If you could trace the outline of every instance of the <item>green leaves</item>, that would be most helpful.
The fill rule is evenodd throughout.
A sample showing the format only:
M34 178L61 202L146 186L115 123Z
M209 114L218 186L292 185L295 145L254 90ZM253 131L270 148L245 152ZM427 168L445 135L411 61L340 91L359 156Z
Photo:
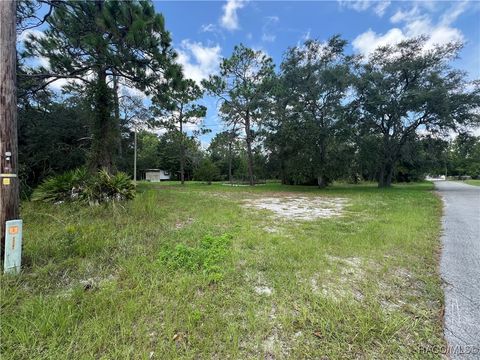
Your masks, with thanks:
M96 204L106 202L129 200L135 198L135 188L128 175L120 172L114 175L109 174L106 170L101 170L93 176L87 172L83 167L45 180L34 192L32 196L32 201L55 202L81 202L91 204Z
M404 41L396 45L386 46L377 50L365 64L359 64L355 87L361 126L373 134L381 136L382 140L380 171L380 185L389 186L396 164L400 159L402 150L411 137L421 128L430 133L451 129L455 130L463 127L480 123L480 116L478 112L480 105L480 87L474 83L468 84L465 74L451 68L449 62L457 56L461 46L458 42L442 46L436 45L426 50L426 36Z
M220 65L220 75L211 76L208 80L203 81L202 84L210 95L218 97L220 104L220 113L223 120L227 125L233 128L243 128L245 132L250 184L254 185L252 144L254 140L254 127L258 126L262 118L266 116L268 109L265 105L269 94L269 89L273 85L274 73L274 66L271 58L261 51L254 51L241 44L236 46L230 58L223 59Z
M79 81L86 91L96 95L93 100L94 116L92 149L90 159L90 166L95 169L107 168L110 172L113 168L113 155L118 147L119 137L117 119L113 119L113 95L109 83L113 76L129 85L148 92L156 89L158 84L168 81L169 76L178 76L178 66L174 64L175 54L171 46L170 34L165 30L163 16L155 13L153 5L150 1L98 1L81 0L55 2L52 15L47 18L48 27L42 37L30 37L26 42L24 56L48 58L49 68L29 69L26 75L48 79L37 86L46 87L50 82L60 78Z
M204 158L206 159L202 160L198 168L195 170L194 175L194 179L198 181L204 181L210 184L213 181L218 179L220 174L219 170L215 164L208 158Z
M267 135L267 144L278 156L284 182L305 183L321 182L326 183L343 174L350 161L347 154L351 152L351 146L344 146L349 140L349 130L344 121L345 108L344 104L346 92L351 83L350 64L351 59L344 54L346 41L335 35L325 43L314 40L308 40L303 45L294 47L288 50L280 67L281 71L273 86L270 116L263 122L269 131Z
M78 198L78 192L83 187L87 180L88 174L84 168L74 170L65 172L66 173L46 179L41 185L39 185L32 195L32 201L39 201L50 202L69 201Z

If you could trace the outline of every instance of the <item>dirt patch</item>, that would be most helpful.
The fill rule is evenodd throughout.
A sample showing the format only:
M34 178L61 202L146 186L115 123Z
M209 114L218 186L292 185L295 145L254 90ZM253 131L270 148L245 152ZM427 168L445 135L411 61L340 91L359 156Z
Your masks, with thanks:
M310 286L313 293L320 294L325 297L340 301L347 297L351 297L360 302L363 300L364 296L359 286L361 279L365 276L366 272L362 259L357 257L344 258L327 255L328 262L338 269L338 272L334 274L330 269L327 276L320 278L317 274L310 279Z
M76 286L80 285L84 291L94 291L102 289L109 286L117 281L117 276L112 274L105 277L96 276L78 280L72 280L66 287L66 288L58 293L58 297L68 297L72 295Z
M425 291L424 284L420 281L416 280L415 276L407 269L403 268L395 268L379 283L380 297L380 303L383 309L389 312L400 310L407 307L410 302L416 303L422 297L422 293ZM403 294L403 298L408 300L407 302L403 301L397 297L399 293ZM434 304L427 304L428 308L436 305Z
M369 260L358 257L349 257L345 258L327 255L327 261L333 266L324 275L315 274L307 280L310 288L313 293L336 301L343 301L349 298L361 303L365 300L364 285L365 279L378 276L377 282L378 286L375 297L384 311L388 313L400 311L414 312L423 293L425 291L423 283L415 278L414 274L407 269L399 267L391 269L385 274L380 275L379 265ZM427 304L427 307L435 307L435 304Z
M187 219L183 221L181 220L176 221L175 225L175 229L178 230L179 230L186 227L190 225L194 222L194 219L192 218L187 218Z
M270 287L266 286L255 286L254 288L255 292L259 295L267 295L267 296L271 295L273 291Z
M244 200L244 206L248 208L253 208L261 210L267 210L273 212L277 218L296 220L314 220L320 218L329 218L342 215L344 208L347 203L347 199L341 198L309 197L304 196L286 196L282 197L266 197L254 199Z
M274 303L271 308L270 312L268 316L269 321L272 325L272 329L266 338L262 341L262 348L261 350L265 356L262 358L271 360L287 358L291 348L283 335L284 332L281 324L276 321L277 315L277 308Z
M281 231L277 228L272 226L266 226L262 229L266 232L269 233L278 233Z

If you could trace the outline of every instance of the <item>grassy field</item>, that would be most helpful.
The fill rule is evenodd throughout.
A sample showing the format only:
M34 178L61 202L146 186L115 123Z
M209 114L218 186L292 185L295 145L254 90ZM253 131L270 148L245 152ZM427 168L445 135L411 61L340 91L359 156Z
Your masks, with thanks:
M471 185L480 186L480 179L472 179L468 180L465 180L464 182Z
M429 183L396 186L383 191L372 185L337 185L325 190L269 184L252 188L190 183L186 186L163 184L139 184L137 198L130 203L93 207L24 203L21 208L24 221L24 271L20 276L1 276L1 359L285 359L419 359L440 358L439 354L424 352L425 347L442 346L442 314L443 298L438 268L441 204ZM263 198L342 199L346 205L338 216L310 221L291 221L274 217L270 211L243 207L244 202Z

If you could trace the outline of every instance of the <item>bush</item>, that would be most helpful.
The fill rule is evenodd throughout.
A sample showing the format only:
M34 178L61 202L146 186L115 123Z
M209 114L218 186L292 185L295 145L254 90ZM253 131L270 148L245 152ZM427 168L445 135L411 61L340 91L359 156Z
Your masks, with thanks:
M49 178L36 188L32 196L32 201L56 202L73 201L77 201L92 204L96 204L105 202L129 200L135 198L135 187L127 174L120 172L114 175L109 174L106 170L101 170L96 174L92 176L83 168L67 172L61 175Z
M114 175L109 174L106 170L100 170L97 175L88 181L82 195L82 199L90 203L98 203L114 201L120 201L133 199L135 196L135 187L127 174L120 172Z
M88 172L83 168L68 171L63 174L48 178L36 188L32 195L32 201L56 202L73 200L79 198L79 194L83 192L88 178Z
M209 185L214 180L218 179L220 175L220 172L218 168L209 158L202 160L199 167L196 170L194 174L194 179L200 181L204 181L208 183Z

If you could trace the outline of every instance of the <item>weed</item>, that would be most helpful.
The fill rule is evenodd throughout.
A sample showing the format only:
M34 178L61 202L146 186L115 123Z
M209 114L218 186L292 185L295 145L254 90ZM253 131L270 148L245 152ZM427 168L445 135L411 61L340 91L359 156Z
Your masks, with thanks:
M183 244L178 244L173 249L165 248L160 253L160 260L169 267L174 270L183 269L193 272L201 272L207 277L210 282L217 282L222 280L224 271L221 265L224 260L230 253L229 248L232 236L226 234L221 236L205 236L197 247L190 247Z

